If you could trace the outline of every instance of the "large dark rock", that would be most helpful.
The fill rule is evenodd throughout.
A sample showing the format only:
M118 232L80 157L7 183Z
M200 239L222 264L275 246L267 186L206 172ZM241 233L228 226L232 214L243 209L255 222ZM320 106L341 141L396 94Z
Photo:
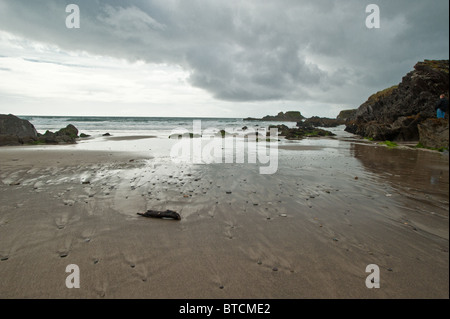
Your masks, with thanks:
M53 144L57 144L64 143L71 144L76 143L76 139L78 138L78 130L76 127L71 124L70 123L67 127L62 129L57 132L46 131L43 135L39 134L38 139L38 143Z
M346 124L344 120L328 118L320 117L312 117L307 119L302 122L297 122L297 126L300 127L307 127L311 126L316 127L327 127L327 128L331 127L335 127Z
M13 145L20 145L31 140L35 140L37 137L37 132L35 128L29 121L21 119L11 114L7 115L0 115L0 146Z
M420 138L419 142L424 146L430 148L434 148L438 149L443 148L449 148L449 124L448 120L444 119L427 119L418 125L418 129Z
M418 125L427 118L436 118L434 107L441 93L448 93L449 89L449 60L444 60L434 61L426 60L416 64L413 71L404 76L400 84L381 91L373 95L363 104L358 109L355 115L348 120L346 124L346 131L377 140L414 141L419 141L419 135Z
M289 128L285 125L279 125L275 126L269 126L269 130L272 128L277 128L279 135L283 136L289 140L298 140L309 137L326 137L335 136L335 134L331 132L322 129L316 128L312 125L295 128ZM269 136L269 131L267 135Z
M17 136L9 135L0 135L0 146L13 146L22 145L22 144Z

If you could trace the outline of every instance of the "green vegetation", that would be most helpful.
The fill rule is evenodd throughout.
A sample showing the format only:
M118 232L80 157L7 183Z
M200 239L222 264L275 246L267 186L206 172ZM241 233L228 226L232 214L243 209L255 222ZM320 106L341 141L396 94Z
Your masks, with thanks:
M373 141L375 140L371 137L364 137L364 139L369 141Z
M397 90L398 85L394 85L394 86L378 92L370 96L368 100L369 102L374 103L387 96L391 95L396 88Z
M390 141L386 140L388 141L381 142L379 143L385 145L389 148L394 148L398 146L398 144L394 142Z
M447 60L447 62L438 60L424 60L423 64L430 67L434 69L437 69L446 73L449 73L449 65Z
M445 147L437 148L433 148L424 146L423 144L419 142L415 147L415 148L419 148L432 150L441 152L448 151L449 149Z
M41 140L38 140L30 142L27 144L32 145L42 145L46 144L45 141Z

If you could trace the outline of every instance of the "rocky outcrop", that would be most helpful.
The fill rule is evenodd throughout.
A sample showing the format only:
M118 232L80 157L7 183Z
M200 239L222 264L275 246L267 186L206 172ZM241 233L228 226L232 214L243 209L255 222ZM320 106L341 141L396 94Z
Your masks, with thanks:
M372 95L366 102L359 107L354 116L347 120L346 131L365 137L372 138L376 140L407 141L419 141L419 132L418 125L426 119L436 117L434 107L441 93L448 93L449 89L449 60L441 60L437 61L426 60L416 64L413 71L404 76L401 83Z
M54 133L50 131L46 131L43 135L39 134L38 133L37 143L52 144L62 144L60 143L71 144L76 143L76 139L78 138L78 129L70 123L67 127L60 130Z
M357 109L353 109L349 110L345 110L341 111L337 117L338 120L347 121L349 119L350 119L356 115Z
M444 148L449 148L449 124L448 120L442 119L428 119L418 124L419 137L420 137L419 141L422 146L429 148L439 149Z
M293 122L297 122L303 120L304 118L299 111L289 111L285 113L281 112L279 112L276 116L272 116L268 115L260 119L256 118L247 118L243 120L250 121L276 121Z
M29 121L21 119L11 114L9 115L0 115L0 146L14 146L28 144L57 144L64 143L69 144L76 143L76 139L78 138L78 129L74 126L70 124L65 128L62 129L55 133L48 131L44 134L37 133L36 129Z
M328 118L320 117L312 117L307 119L302 122L297 122L297 126L300 127L307 127L311 126L316 127L325 127L327 128L331 127L335 127L346 124L344 120Z
M331 132L321 129L316 128L312 126L305 126L297 128L290 128L285 125L279 125L275 126L269 126L269 131L272 128L277 128L279 135L283 136L289 140L298 140L309 137L322 137L335 136L335 134ZM269 137L269 132L267 133Z
M11 114L7 115L0 115L0 146L7 146L20 145L31 141L36 139L38 134L35 128L29 121L21 119Z

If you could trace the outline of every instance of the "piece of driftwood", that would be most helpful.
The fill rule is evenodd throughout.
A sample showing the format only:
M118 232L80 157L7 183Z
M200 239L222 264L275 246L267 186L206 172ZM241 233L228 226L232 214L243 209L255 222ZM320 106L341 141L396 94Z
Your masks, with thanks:
M171 210L161 211L148 210L147 212L143 213L137 213L138 215L150 218L164 218L177 220L181 220L181 216L176 212Z

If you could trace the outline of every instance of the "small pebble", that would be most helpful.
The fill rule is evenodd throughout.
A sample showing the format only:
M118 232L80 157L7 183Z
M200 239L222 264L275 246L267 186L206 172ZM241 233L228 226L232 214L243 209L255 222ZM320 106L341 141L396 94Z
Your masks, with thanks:
M277 267L273 267L272 270L274 271L278 271L278 268Z

